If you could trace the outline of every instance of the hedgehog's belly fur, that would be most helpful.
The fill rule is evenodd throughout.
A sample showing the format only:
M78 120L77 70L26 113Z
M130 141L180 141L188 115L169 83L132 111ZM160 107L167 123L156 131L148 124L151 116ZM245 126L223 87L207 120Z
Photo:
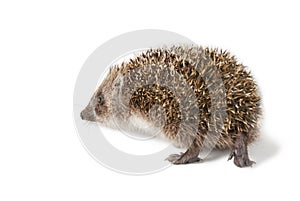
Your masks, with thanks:
M197 137L188 132L174 134L174 130L161 128L152 120L150 120L146 115L141 115L140 111L135 110L127 121L123 122L124 126L121 127L126 131L141 135L144 137L157 137L168 140L175 146L179 148L189 148L192 142L193 141L188 139L195 139L197 144L202 147L214 147L218 149L227 149L227 148L231 149L234 147L234 143L236 135L214 135L209 138L208 136L202 133L197 133ZM248 134L249 138L248 143L252 143L257 137L257 130L253 130L252 133ZM177 138L174 136L178 135Z
M123 64L119 68L123 77L122 94L125 100L129 100L130 112L140 115L144 121L149 121L161 128L165 137L175 143L179 144L183 147L188 147L194 139L201 147L205 146L205 143L216 143L216 148L232 148L237 135L242 133L246 135L248 144L252 142L257 138L258 121L261 113L260 104L260 98L258 94L257 87L250 74L242 65L237 63L234 57L227 53L221 51L198 47L185 48L181 47L174 47L170 49L162 49L150 50L127 63ZM212 128L211 115L212 97L218 97L222 94L226 96L216 104L226 107L225 111L226 115L223 120L224 125L220 128ZM196 127L189 127L188 123L181 128L179 127L186 119L182 113L192 113L187 121L197 122ZM216 135L207 135L208 130L213 130ZM155 106L156 113L151 116L151 112ZM209 90L210 83L214 84L213 89ZM221 79L222 83L215 82L217 79ZM181 96L184 98L177 98Z

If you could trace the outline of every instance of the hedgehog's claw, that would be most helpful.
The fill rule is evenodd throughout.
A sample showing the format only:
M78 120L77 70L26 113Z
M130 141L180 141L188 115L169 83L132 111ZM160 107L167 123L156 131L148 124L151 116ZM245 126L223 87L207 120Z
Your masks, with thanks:
M239 167L247 167L251 166L256 163L255 162L250 160L248 155L247 144L247 140L244 134L241 135L240 134L236 140L234 149L231 152L228 158L228 160L232 160L230 159L234 158L234 164Z

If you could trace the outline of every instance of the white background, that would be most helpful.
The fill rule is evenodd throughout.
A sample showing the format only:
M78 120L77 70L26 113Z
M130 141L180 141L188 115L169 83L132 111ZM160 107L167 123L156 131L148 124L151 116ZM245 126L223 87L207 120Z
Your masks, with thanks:
M297 185L299 180L299 95L299 22L300 16L297 1L207 1L152 1L47 1L0 1L0 83L1 97L0 116L1 120L0 159L0 200L115 200L119 199L132 200L240 200L277 199L296 200L300 198ZM109 39L125 32L148 28L163 29L176 32L189 38L199 44L228 49L250 68L257 79L263 95L264 109L265 114L261 141L250 148L251 157L258 162L254 168L239 169L226 160L228 156L217 154L212 159L200 164L175 166L156 174L144 176L130 176L117 173L102 167L88 155L78 139L73 121L72 97L76 78L84 61L97 47Z

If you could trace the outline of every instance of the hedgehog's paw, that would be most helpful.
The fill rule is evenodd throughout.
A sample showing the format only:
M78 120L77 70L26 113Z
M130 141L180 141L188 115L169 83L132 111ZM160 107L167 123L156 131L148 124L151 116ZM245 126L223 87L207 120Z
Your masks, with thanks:
M181 151L181 154L172 154L168 156L165 160L169 161L169 162L173 163L179 159L181 157L182 153Z
M247 167L251 166L256 163L255 162L250 160L248 154L246 139L244 136L245 135L240 135L237 139L235 143L235 145L230 154L228 160L232 160L230 159L234 158L234 164L239 167Z
M191 156L185 153L180 153L182 154L172 154L168 157L165 159L167 160L173 164L177 164L175 165L182 164L193 163L201 161L201 159L197 156Z
M234 164L239 167L253 167L251 166L255 164L255 162L250 160L248 157L248 154L247 156L243 155L236 155L235 151L233 151L230 155L228 159L229 160L231 160L234 156Z

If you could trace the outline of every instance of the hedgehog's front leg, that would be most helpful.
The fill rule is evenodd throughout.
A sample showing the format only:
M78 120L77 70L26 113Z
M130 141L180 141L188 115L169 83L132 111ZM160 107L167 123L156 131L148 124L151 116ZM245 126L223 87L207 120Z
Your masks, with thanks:
M173 154L171 155L167 158L165 159L172 163L175 164L184 164L198 162L201 160L198 156L200 152L200 148L195 141L194 141L190 147L189 147L185 153L177 154Z
M238 135L235 141L234 147L231 152L229 156L228 160L231 160L234 156L234 164L239 167L246 167L251 166L256 163L255 162L250 160L248 155L247 144L247 135L244 133Z

